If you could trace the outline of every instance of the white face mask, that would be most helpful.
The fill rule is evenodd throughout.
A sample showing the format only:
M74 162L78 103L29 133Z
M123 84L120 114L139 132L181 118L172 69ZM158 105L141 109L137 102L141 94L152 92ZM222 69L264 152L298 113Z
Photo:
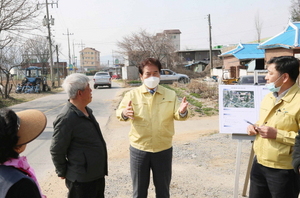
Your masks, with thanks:
M158 86L159 82L160 82L160 78L156 77L150 77L143 80L144 85L150 89L152 89Z
M275 86L275 83L283 76L281 75L275 82L269 83L265 85L271 92L279 92L282 85L278 87Z

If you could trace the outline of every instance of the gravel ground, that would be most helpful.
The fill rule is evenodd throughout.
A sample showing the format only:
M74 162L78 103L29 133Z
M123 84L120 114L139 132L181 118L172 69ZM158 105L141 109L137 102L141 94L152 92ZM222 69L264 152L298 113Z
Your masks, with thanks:
M193 118L187 121L175 123L176 133L174 137L173 156L173 176L171 184L171 198L212 198L217 197L222 198L233 197L234 190L235 168L235 164L237 145L237 140L232 139L231 135L218 133L218 116ZM106 179L106 198L126 198L131 197L131 182L129 168L129 149L128 132L130 127L130 123L120 122L116 119L113 113L107 125L101 127L108 146L109 160L109 175ZM66 197L66 189L63 180L57 178L53 170L47 179L40 182L44 193L49 198L53 198ZM241 197L251 146L251 142L244 140L242 146L242 153L239 188L239 197ZM149 189L149 197L155 197L154 187L151 181Z
M234 194L235 178L237 147L238 141L232 138L231 134L219 134L219 116L203 117L194 117L182 122L175 121L175 127L176 133L173 140L173 169L170 194L172 198L232 198ZM105 192L106 198L127 198L132 197L132 189L129 166L129 145L128 134L130 127L130 122L121 122L116 119L115 113L115 109L120 99L115 99L112 109L110 117L107 124L100 123L103 134L107 144L108 152L109 174L106 178L106 188ZM41 187L45 195L49 198L60 198L67 197L67 190L65 186L64 181L57 177L53 169L49 172L47 177L40 181ZM242 147L240 169L238 197L241 198L249 158L251 146L250 140L243 140ZM151 180L148 192L150 198L155 198L155 189Z

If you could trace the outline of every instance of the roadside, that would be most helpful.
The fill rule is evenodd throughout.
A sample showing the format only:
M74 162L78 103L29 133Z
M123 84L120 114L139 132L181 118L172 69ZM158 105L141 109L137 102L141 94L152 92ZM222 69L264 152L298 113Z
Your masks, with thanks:
M15 87L10 94L10 98L6 99L1 98L0 101L0 108L7 107L26 102L39 98L54 94L62 91L63 89L60 87L56 87L58 88L52 88L51 91L38 93L15 93Z
M202 198L221 197L219 198L233 197L235 172L235 161L237 145L237 141L232 139L230 134L219 134L219 119L217 113L212 116L207 116L201 111L195 111L196 108L191 105L194 112L194 116L188 120L183 122L175 121L176 132L173 143L174 152L173 165L173 176L171 186L171 198L178 198L188 197L193 198ZM116 119L115 110L123 94L119 92L119 97L113 99L113 103L110 108L111 110L107 124L100 123L100 125L107 143L109 159L109 174L106 178L106 198L124 198L131 197L131 182L129 168L129 147L128 134L130 127L130 123L120 122ZM44 194L49 198L62 198L67 196L67 190L63 181L56 174L53 170L48 172L46 177L39 181ZM239 194L241 194L245 175L248 163L248 158L250 151L251 145L250 141L244 141L242 148L242 156L240 168L240 177ZM210 98L203 99L200 94L196 94L197 90L195 90L194 96L201 96L196 100L202 103L200 106L202 109L206 107L217 108L217 100ZM25 97L29 98L42 97L53 93L47 92L40 94L17 94L17 97ZM149 191L149 197L155 197L154 187L151 181ZM178 93L188 93L184 87L176 86L171 88L178 89Z
M237 145L237 141L232 139L231 135L219 133L218 115L206 117L195 116L187 121L182 122L176 121L175 124L176 132L173 143L174 152L173 165L173 176L171 186L171 198L182 198L186 197L193 198L213 198L211 197L229 198L233 197L235 172L235 158ZM130 127L130 123L118 121L115 115L115 110L122 96L120 92L119 97L114 99L111 108L111 112L108 121L106 125L100 125L105 139L107 143L109 160L109 174L106 178L106 198L127 198L132 196L131 183L129 168L129 145L128 134ZM63 180L57 177L53 169L44 180L40 181L42 190L46 194L48 198L55 198L66 197L67 191ZM244 141L242 148L242 156L241 163L239 192L242 192L244 178L247 167L251 144L252 143ZM149 197L155 197L154 187L151 181L149 189Z

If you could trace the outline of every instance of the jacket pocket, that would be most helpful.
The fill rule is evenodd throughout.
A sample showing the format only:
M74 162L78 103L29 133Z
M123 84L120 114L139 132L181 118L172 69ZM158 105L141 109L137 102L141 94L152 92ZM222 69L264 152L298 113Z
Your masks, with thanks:
M142 103L132 103L134 114L134 118L141 119L145 118L146 115L148 115L148 107L147 103L140 102Z
M160 120L164 120L173 119L174 111L174 107L175 109L174 104L175 106L174 101L169 100L165 100L159 103L159 110L158 108L159 112Z

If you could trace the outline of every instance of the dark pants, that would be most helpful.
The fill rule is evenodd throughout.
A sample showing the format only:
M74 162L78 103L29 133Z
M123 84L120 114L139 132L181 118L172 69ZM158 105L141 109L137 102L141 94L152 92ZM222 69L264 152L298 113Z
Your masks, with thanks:
M66 185L69 190L68 197L69 198L104 198L105 180L104 178L102 178L89 182L76 182L78 181L72 182L66 179Z
M134 148L130 146L130 164L131 174L133 185L133 198L147 198L148 190L150 179L150 169L152 170L153 178L153 182L155 187L156 197L159 198L169 198L170 196L169 192L172 172L172 148L160 152L154 153L142 151Z
M249 198L298 198L299 192L299 176L292 170L279 169L269 168L258 163L255 157L253 164L251 172L251 177L250 187Z

